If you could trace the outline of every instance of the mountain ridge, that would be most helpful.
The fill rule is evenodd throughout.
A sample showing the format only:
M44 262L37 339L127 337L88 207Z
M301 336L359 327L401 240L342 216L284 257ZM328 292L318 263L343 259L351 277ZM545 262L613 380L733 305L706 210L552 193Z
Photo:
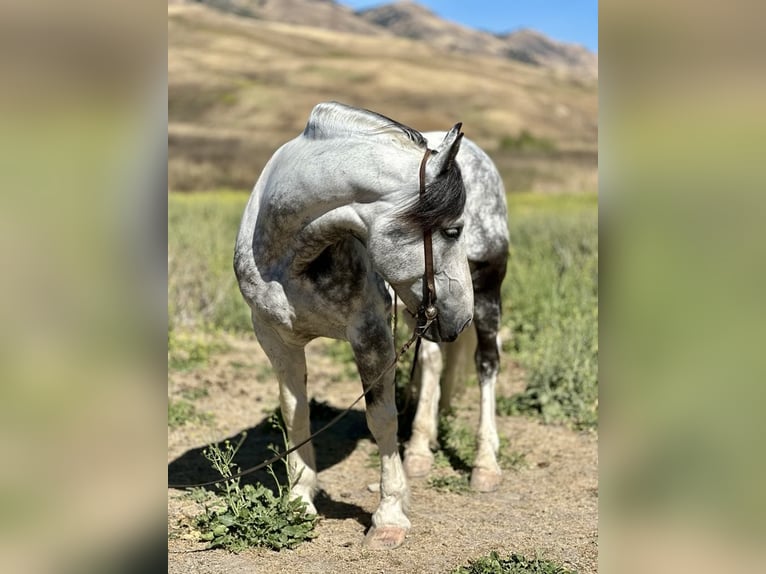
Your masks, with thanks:
M572 76L588 82L598 78L598 56L584 46L555 40L538 31L525 28L498 34L466 26L443 18L424 6L412 0L397 1L357 11L334 0L190 0L191 3L203 4L215 10L242 17L315 27L340 32L378 36L398 36L426 43L448 52L498 57Z

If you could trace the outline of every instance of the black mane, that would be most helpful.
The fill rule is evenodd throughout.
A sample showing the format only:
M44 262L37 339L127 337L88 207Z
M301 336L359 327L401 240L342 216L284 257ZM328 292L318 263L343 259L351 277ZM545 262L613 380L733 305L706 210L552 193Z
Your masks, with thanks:
M419 194L415 200L410 202L398 215L399 220L424 231L428 231L449 226L462 215L466 201L466 194L461 172L456 162L452 162L450 168L428 184L422 197Z

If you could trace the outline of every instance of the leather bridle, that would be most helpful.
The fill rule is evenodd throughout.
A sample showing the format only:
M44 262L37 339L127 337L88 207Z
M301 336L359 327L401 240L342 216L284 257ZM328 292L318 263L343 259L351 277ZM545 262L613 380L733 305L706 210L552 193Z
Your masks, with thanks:
M421 326L421 332L424 332L436 318L437 312L435 305L437 299L436 292L433 259L432 236L431 228L423 230L425 271L424 274L424 294L423 303L419 311L420 319L424 326ZM425 197L426 187L426 166L428 157L433 153L430 149L427 149L420 163L419 176L419 192L421 200Z

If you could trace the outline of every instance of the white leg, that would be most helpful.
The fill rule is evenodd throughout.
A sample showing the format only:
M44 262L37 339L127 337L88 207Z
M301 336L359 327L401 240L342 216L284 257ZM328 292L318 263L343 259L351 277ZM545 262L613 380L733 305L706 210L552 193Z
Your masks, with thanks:
M372 383L366 398L366 417L369 428L378 445L381 464L380 503L372 518L372 526L365 540L366 546L376 549L394 548L402 544L411 523L406 515L409 502L409 489L398 449L397 428L397 410L395 400L393 368L375 381L394 359L394 352L389 328L384 316L371 313L355 320L349 328L348 334L362 381L365 388Z
M409 477L419 477L426 476L430 471L434 458L430 447L437 447L438 421L438 412L440 393L440 380L443 367L442 354L439 345L430 341L422 340L419 355L420 385L417 408L412 427L412 434L405 451L405 468Z
M475 304L475 323L477 334L477 344L475 360L479 381L481 397L479 428L477 435L477 454L473 467L470 486L476 490L484 492L496 490L501 481L501 470L497 462L499 443L495 420L495 389L499 365L499 341L498 332L500 312L498 293L497 300L493 297L477 298Z
M298 444L310 436L310 424L307 392L305 348L286 345L271 328L256 325L255 330L258 340L271 363L279 382L281 412L285 422L289 446ZM288 477L291 484L291 492L293 496L302 498L307 503L307 512L317 514L313 501L317 488L317 470L313 446L310 442L287 456Z

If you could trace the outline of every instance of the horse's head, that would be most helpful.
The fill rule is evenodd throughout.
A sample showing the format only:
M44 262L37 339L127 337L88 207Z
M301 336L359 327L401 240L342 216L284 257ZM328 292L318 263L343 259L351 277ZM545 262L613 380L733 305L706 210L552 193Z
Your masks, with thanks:
M426 338L436 341L452 341L471 321L473 314L473 292L470 272L461 234L463 225L462 217L466 199L462 176L455 159L462 139L461 124L457 124L444 138L436 151L425 151L425 168L417 195L413 200L411 192L404 208L399 207L374 222L368 241L368 250L376 268L392 286L410 312L415 313L422 309L428 300L424 248L424 236L430 232L436 300L436 319L425 333ZM414 172L413 182L418 181L418 173ZM424 193L419 190L424 185Z

